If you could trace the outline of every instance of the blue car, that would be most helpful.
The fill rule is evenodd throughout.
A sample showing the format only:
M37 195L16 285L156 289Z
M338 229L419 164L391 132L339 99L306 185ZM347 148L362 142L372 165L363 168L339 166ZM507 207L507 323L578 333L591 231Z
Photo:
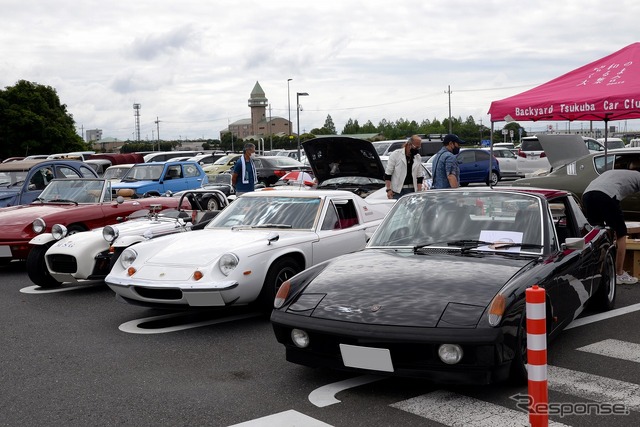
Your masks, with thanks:
M485 183L488 185L496 185L501 179L501 175L498 161L494 156L492 160L492 169L489 173L489 158L490 154L487 150L471 148L461 150L457 157L460 170L460 186L466 186L470 183Z
M208 178L201 166L197 162L191 161L176 161L172 162L160 162L136 164L124 175L119 183L112 184L112 191L114 196L119 196L136 198L155 195L156 196L164 194L168 192L177 192L192 189L199 188L208 183Z
M97 177L95 171L88 165L80 161L66 160L26 160L14 161L0 164L0 207L4 207L29 204L35 200L52 179L59 178Z

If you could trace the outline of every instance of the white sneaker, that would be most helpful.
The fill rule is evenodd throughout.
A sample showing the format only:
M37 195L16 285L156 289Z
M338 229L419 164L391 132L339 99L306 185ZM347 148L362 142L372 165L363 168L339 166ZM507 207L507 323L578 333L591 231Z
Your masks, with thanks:
M622 272L624 273L616 276L616 283L619 284L634 284L638 282L638 278L634 277L630 275L626 272Z

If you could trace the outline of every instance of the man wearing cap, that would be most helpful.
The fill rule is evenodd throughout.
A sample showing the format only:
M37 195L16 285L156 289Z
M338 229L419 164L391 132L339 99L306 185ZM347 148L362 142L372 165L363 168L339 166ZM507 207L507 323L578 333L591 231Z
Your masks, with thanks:
M432 188L436 189L455 188L459 188L460 174L459 167L456 156L460 150L460 146L464 141L460 140L456 134L447 134L443 140L443 147L435 154L432 166Z
M397 199L404 195L421 189L424 178L424 171L421 164L421 157L419 153L421 146L421 138L417 135L413 135L401 148L394 151L390 154L385 171L384 177L388 199Z

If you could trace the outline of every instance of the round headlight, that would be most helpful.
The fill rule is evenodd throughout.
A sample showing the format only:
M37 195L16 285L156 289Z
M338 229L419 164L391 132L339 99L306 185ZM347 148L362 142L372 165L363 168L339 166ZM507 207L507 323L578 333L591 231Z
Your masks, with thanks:
M110 226L105 226L102 233L104 238L107 242L111 243L117 239L119 235L119 231L117 227L108 225Z
M305 331L298 329L293 329L291 332L291 337L293 342L296 346L300 348L304 348L308 347L310 340L309 336Z
M35 233L38 234L42 233L46 229L46 225L45 221L41 218L36 218L32 223L32 228Z
M441 344L438 349L438 355L441 361L447 364L454 364L458 363L462 359L463 353L462 346L455 344Z
M122 253L119 258L119 261L121 265L124 269L127 269L136 259L138 255L136 251L135 250L131 248L126 248Z
M218 263L220 271L226 276L227 276L237 267L239 260L237 256L231 253L227 253L222 255Z
M67 229L64 225L60 224L54 224L52 227L52 234L54 238L54 239L59 240L67 236Z

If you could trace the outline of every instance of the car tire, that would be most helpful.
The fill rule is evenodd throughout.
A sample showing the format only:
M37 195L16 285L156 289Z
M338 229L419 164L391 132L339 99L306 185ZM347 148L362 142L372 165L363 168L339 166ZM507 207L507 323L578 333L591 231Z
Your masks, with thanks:
M220 210L220 204L215 196L212 196L207 199L206 204L206 209L209 211L215 211Z
M29 278L34 284L42 288L54 288L59 286L62 284L51 276L46 265L45 256L48 249L52 246L54 242L49 243L51 244L33 246L26 259L26 267Z
M615 307L616 289L616 276L615 261L611 252L608 252L603 267L602 276L597 291L593 296L590 305L595 309L599 311L609 311Z
M499 177L497 173L494 171L493 170L487 182L485 183L489 186L495 186L497 185L499 181Z
M510 374L509 379L512 384L517 385L521 385L526 384L528 379L527 366L527 343L526 320L525 308L523 306L523 310L518 327L518 334L516 340L516 347L514 353L514 357L510 369Z
M269 269L267 274L261 291L258 300L261 309L267 313L272 312L274 300L277 292L283 282L289 279L302 270L298 262L291 258L282 258L273 263Z

